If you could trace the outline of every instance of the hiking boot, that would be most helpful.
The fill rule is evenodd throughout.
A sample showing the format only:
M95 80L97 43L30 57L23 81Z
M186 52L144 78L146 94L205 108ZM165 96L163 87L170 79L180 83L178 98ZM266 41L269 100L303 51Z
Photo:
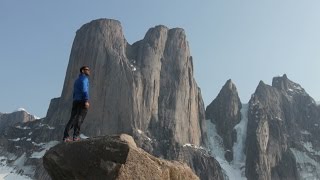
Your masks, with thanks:
M62 139L64 140L62 141L67 142L72 142L72 138L70 137L66 137Z
M73 141L80 141L82 139L79 137L73 137Z

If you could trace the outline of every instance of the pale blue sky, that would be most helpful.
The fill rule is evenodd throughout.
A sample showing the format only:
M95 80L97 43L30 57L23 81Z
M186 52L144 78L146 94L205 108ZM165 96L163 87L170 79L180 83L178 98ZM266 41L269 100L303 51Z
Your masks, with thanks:
M288 78L300 84L316 100L320 100L320 1L316 0L206 0L199 1L165 0L158 1L146 0L105 0L89 1L79 0L57 1L30 0L26 1L10 0L0 0L0 60L1 64L0 87L0 112L11 112L20 107L24 107L31 113L41 117L45 116L51 98L60 97L72 44L76 31L84 24L99 18L117 19L121 22L126 39L131 44L142 39L149 28L161 24L170 28L179 27L185 29L194 61L194 68L196 81L201 89L205 105L207 105L215 98L226 81L231 78L236 85L242 102L247 103L254 92L260 80L271 85L272 78L286 73Z

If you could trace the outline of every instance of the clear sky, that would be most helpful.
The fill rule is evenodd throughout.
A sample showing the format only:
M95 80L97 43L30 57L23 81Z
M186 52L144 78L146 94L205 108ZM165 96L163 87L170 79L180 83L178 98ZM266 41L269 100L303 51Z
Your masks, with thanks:
M127 41L131 44L142 39L149 28L161 24L171 28L180 27L185 29L194 61L195 78L202 92L203 98L206 106L217 96L220 90L227 80L231 79L236 85L242 102L247 103L254 92L260 80L270 85L273 77L286 73L288 78L298 83L316 100L320 100L320 1L316 0L204 0L198 1L186 0L97 0L93 1L83 0L52 1L34 0L22 1L16 0L0 0L0 7L0 107L0 112L11 112L22 106L31 113L44 118L46 114L51 98L60 97L72 44L76 31L84 24L99 18L117 19L121 22Z

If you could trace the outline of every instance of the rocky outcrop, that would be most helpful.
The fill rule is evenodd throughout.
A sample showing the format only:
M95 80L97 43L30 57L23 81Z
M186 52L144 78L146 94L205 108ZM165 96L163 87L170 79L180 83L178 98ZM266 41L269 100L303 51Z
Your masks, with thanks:
M87 65L91 68L90 85L90 100L91 106L80 132L90 137L114 134L127 133L133 136L140 147L154 155L171 160L180 159L184 161L205 179L210 179L211 175L215 177L221 177L222 172L218 163L211 157L199 152L195 149L186 151L183 145L188 144L199 147L206 144L205 123L204 119L205 113L201 93L193 77L193 65L188 44L184 30L179 28L171 29L164 26L157 26L149 30L143 40L138 41L132 45L128 44L124 37L119 20L99 19L86 24L78 30L73 44L61 97L52 99L46 117L40 120L22 123L16 126L7 126L5 130L6 134L2 136L0 140L2 152L14 153L17 159L21 158L26 161L27 169L33 169L29 176L38 179L50 179L42 165L42 153L62 139L62 132L70 116L73 84L79 73L79 68L83 65ZM4 118L5 114L0 114L0 118Z
M191 145L186 145L182 147L181 147L179 151L178 160L182 162L184 162L193 169L195 173L199 176L200 179L205 180L221 180L226 179L224 174L222 173L222 169L220 165L217 160L210 155L206 150L200 147L196 147Z
M62 139L62 130L69 119L71 108L73 83L79 73L79 68L83 65L87 65L91 68L90 85L90 108L84 123L81 128L81 132L90 137L96 136L125 133L132 135L140 146L151 154L168 159L177 159L180 147L188 143L197 146L204 145L206 140L204 114L204 107L200 90L197 85L193 76L193 62L184 30L180 28L170 29L164 26L157 26L148 30L144 38L132 45L128 44L125 38L119 21L106 19L99 19L84 25L77 31L73 44L62 93L60 97L52 100L45 121L51 126L56 128L52 131L44 133L43 141L49 141L53 139Z
M212 123L216 124L217 133L222 137L225 150L225 157L229 162L233 160L233 145L236 140L236 133L234 129L235 125L239 123L241 119L241 115L240 111L242 106L236 87L231 80L228 80L223 87L216 98L211 102L209 106L208 105L205 112L206 116L206 119L210 119Z
M191 143L197 145L201 145L201 124L204 108L199 106L202 100L198 87L193 77L193 65L184 29L169 29L164 26L157 26L149 30L143 40L137 42L132 45L128 44L124 37L120 23L116 20L100 19L88 23L78 30L73 44L61 98L51 101L56 105L50 105L47 118L51 126L64 126L70 116L73 83L79 73L79 68L83 65L88 65L92 70L90 78L90 95L91 107L82 128L82 132L89 136L95 136L119 133L127 133L132 135L134 131L140 130L146 133L150 137L157 140L159 144L165 145L167 140L171 139L179 144Z
M191 170L189 167L176 161L168 161L157 158L145 152L141 149L137 147L131 136L123 134L119 136L108 136L90 139L77 142L67 143L62 143L49 150L44 157L44 166L52 178L61 180L66 179L117 179L121 180L138 179L188 180L192 180L199 179Z
M319 163L320 157L316 152L320 150L319 141L319 130L320 118L318 108L315 102L305 91L300 85L290 81L285 74L284 76L274 78L271 86L265 84L261 81L258 86L249 103L247 140L246 149L246 174L249 179L261 180L280 179L305 179L304 173L308 171L308 178L312 178L319 179ZM307 159L310 162L302 162ZM310 169L305 171L308 167Z

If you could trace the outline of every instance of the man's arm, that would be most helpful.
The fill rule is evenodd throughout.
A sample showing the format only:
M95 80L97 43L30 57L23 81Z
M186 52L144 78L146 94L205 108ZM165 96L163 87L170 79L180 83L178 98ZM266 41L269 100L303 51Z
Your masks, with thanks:
M89 82L87 78L85 78L84 80L83 78L82 85L83 99L85 102L85 107L88 108L89 108Z

